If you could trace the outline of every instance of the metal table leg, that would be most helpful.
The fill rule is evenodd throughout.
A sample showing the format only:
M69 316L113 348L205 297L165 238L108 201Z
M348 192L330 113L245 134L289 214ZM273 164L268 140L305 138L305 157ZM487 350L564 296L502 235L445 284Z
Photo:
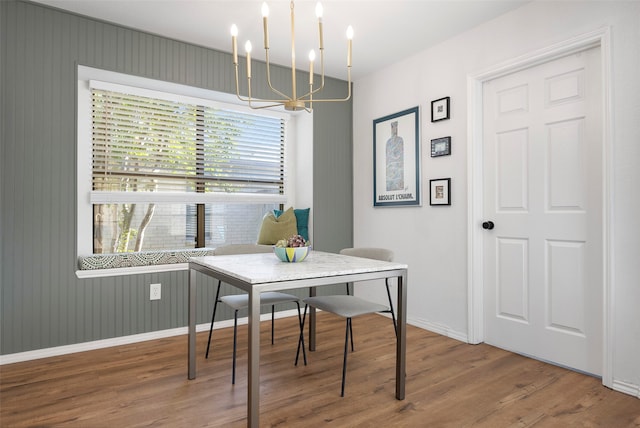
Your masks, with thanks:
M196 379L196 276L197 272L191 268L189 271L188 300L188 375L188 379Z
M248 354L248 378L247 423L248 427L259 428L259 415L260 409L259 405L260 387L260 291L249 291L249 303L248 326L249 333Z
M396 398L399 400L405 400L406 362L406 328L407 296L406 290L407 286L407 275L406 270L401 277L398 277L397 292L398 309L397 330L396 370Z
M309 307L309 337L308 341L309 345L309 351L316 351L316 307ZM316 287L309 287L309 296L312 297L316 296Z

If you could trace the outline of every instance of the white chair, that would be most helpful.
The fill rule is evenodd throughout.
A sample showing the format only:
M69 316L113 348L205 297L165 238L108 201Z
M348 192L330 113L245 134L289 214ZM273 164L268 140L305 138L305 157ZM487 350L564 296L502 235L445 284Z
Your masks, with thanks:
M221 281L218 280L216 295L213 310L205 359L209 354L214 323L218 302L222 302L226 304L234 310L233 358L232 371L232 384L235 384L236 364L237 332L237 325L238 311L248 307L249 300L247 294L229 295L220 297ZM261 294L261 305L271 305L271 344L274 345L274 321L275 305L283 303L295 303L297 306L300 330L299 344L296 356L296 366L298 360L300 344L302 342L303 356L305 365L307 364L306 353L304 347L302 315L300 309L300 299L295 295L277 292L265 292ZM265 253L273 251L271 246L252 244L233 244L216 248L213 256L261 253Z
M352 324L352 318L358 316L372 313L387 312L391 312L395 332L397 338L397 329L394 310L390 292L388 278L385 284L389 303L389 306L376 303L354 296L350 294L349 284L347 284L347 295L316 296L303 299L305 306L304 314L302 322L303 329L306 318L307 308L310 306L320 310L330 312L346 318L346 327L344 351L342 375L341 396L344 396L348 347L349 339L351 336L351 350L354 351ZM339 252L342 254L357 257L361 257L386 261L393 261L393 251L381 248L348 248ZM299 348L301 342L304 350L304 343L299 340ZM298 359L299 352L296 357L296 364Z

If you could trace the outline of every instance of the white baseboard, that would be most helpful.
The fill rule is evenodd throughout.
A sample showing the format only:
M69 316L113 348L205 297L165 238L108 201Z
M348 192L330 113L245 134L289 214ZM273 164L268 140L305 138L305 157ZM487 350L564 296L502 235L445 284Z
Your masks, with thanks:
M466 333L457 332L452 330L445 326L428 321L416 318L407 318L407 324L445 336L453 339L468 343L468 337ZM378 315L386 317L391 319L391 315L387 313L378 313Z
M414 326L440 334L447 337L467 343L469 343L467 334L465 333L455 331L446 326L428 321L427 320L411 318L407 320L407 323Z
M640 385L636 385L625 382L613 380L613 384L612 389L616 391L620 392L640 398Z
M0 365L10 364L51 357L112 347L175 336L184 335L188 334L188 326L170 329L107 339L62 346L4 355L0 355ZM283 318L298 315L297 310L293 309L291 310L275 312L275 318ZM215 322L214 329L224 328L233 326L233 319ZM209 331L210 323L196 325L196 332ZM248 322L248 317L238 319L238 325L246 325ZM271 320L271 313L261 314L261 320Z
M113 338L55 347L4 355L0 355L0 366L3 365L28 361L94 350L137 343L152 340L188 334L188 327L175 328ZM276 312L275 318L281 318L297 316L297 310L293 309L289 310ZM219 321L214 323L214 329L219 329L233 326L233 319ZM210 325L209 323L196 325L196 332L207 331ZM238 319L238 325L246 325L248 322L248 317ZM262 321L270 319L270 313L260 315ZM420 327L420 325L408 321L408 323ZM440 331L432 330L434 331L443 334ZM387 316L385 313L380 315Z

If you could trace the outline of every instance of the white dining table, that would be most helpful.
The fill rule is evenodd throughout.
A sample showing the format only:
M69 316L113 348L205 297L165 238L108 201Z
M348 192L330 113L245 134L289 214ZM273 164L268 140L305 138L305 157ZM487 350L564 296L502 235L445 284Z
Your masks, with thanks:
M259 428L260 344L260 293L268 291L281 291L307 287L311 296L316 295L316 287L334 284L360 282L364 281L368 284L376 284L372 280L397 277L397 329L396 352L396 399L401 400L405 399L406 340L407 264L382 261L311 250L305 261L294 263L283 263L272 253L192 257L189 262L188 315L188 379L196 379L196 285L199 272L236 287L248 293L249 297L248 320L248 381L247 426ZM315 349L315 314L310 315L310 333L309 346L311 350Z

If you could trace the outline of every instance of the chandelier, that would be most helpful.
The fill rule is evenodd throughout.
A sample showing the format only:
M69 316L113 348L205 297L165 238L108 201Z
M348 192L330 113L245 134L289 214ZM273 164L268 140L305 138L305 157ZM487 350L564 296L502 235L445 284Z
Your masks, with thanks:
M324 98L314 99L314 95L323 90L325 81L324 63L323 26L322 17L324 8L318 2L315 10L318 21L320 66L320 85L314 89L314 64L316 57L314 50L309 52L309 77L308 81L309 89L304 95L298 96L296 81L296 66L294 20L294 0L290 4L291 40L291 56L292 88L290 96L273 87L270 76L269 40L268 23L269 7L265 1L262 6L265 57L266 61L266 82L273 93L277 95L277 99L258 99L252 97L251 81L252 77L251 68L251 56L252 46L250 40L245 43L246 57L248 97L240 96L239 85L238 58L237 43L238 29L235 24L231 27L233 62L235 68L236 94L241 101L248 103L249 107L256 109L279 106L284 106L285 110L293 111L304 110L312 112L314 102L337 102L348 101L351 96L351 60L353 29L350 25L347 30L347 58L348 92L347 97L340 99L328 99Z

